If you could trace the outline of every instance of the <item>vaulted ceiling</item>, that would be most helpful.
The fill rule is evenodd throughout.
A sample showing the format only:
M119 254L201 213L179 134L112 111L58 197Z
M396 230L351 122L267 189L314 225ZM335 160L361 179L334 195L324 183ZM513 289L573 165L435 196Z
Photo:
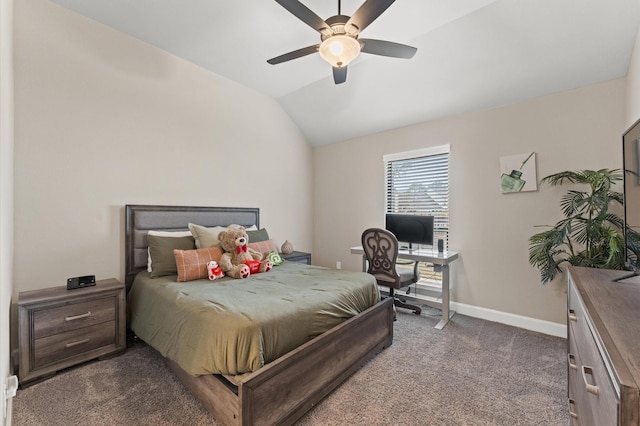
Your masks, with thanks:
M51 0L61 5L274 98L281 104L313 145L322 145L408 125L472 111L504 105L535 97L597 83L626 75L640 19L640 0L397 0L381 16L362 32L361 37L388 40L417 47L417 54L409 60L362 54L349 66L346 84L334 85L330 66L315 54L276 65L267 64L266 60L296 49L319 43L319 34L272 0ZM338 13L338 0L302 0L303 4L324 19ZM365 0L342 0L342 15L352 15Z

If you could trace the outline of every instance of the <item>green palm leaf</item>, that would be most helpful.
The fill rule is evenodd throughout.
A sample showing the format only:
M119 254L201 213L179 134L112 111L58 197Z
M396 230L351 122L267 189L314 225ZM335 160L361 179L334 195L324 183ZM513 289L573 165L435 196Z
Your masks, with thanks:
M638 260L640 253L640 234L634 230L627 229L625 242L623 219L610 211L612 206L621 206L623 202L623 193L611 190L613 186L624 177L619 169L593 170L565 171L547 176L541 180L541 184L558 185L569 184L573 185L560 199L560 209L564 217L548 230L536 234L529 238L529 263L539 269L542 282L546 283L553 280L562 270L561 265L567 264L597 268L624 269L626 259L625 250L630 251Z

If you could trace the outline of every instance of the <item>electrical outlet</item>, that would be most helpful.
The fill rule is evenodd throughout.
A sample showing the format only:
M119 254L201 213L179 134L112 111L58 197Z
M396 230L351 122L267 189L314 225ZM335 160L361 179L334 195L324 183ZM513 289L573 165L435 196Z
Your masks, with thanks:
M341 261L336 261L336 269L339 270L341 269Z

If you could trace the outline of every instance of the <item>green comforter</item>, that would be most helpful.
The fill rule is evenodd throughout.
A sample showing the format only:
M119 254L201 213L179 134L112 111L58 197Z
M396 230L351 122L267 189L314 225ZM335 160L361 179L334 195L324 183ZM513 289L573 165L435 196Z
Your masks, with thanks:
M147 272L142 272L136 277L128 297L130 326L137 336L159 351L162 355L171 359L192 375L214 374L237 375L252 372L377 303L380 297L374 278L366 273L334 270L290 262L286 262L266 273L252 275L246 279L200 280L182 283L176 282L176 275L152 279Z

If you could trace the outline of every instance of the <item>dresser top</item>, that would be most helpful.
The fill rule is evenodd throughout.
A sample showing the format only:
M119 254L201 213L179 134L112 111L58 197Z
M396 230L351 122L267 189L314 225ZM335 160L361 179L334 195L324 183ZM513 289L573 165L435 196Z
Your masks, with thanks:
M570 267L569 272L582 299L594 326L607 350L621 381L633 380L637 386L640 382L640 277L637 277L637 283L615 281L630 275L630 271L620 271L575 267Z

